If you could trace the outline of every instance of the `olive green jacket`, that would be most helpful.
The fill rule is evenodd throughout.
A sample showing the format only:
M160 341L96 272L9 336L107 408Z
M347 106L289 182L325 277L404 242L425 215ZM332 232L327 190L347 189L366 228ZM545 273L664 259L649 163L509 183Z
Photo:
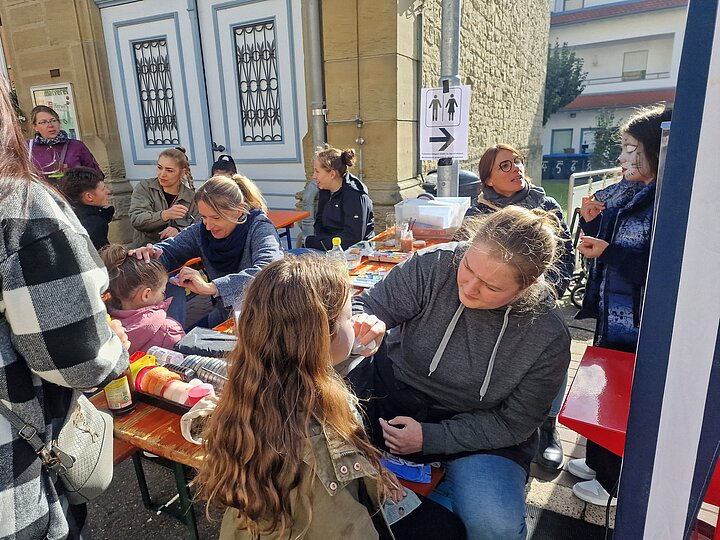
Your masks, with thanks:
M261 535L262 540L329 540L333 539L352 540L393 539L392 534L381 510L379 485L375 478L376 471L358 449L343 440L335 431L328 427L324 431L318 423L311 427L311 435L304 459L305 471L298 486L290 493L291 505L294 524L291 531L286 531L281 537L278 531ZM252 538L235 509L229 508L225 513L220 532L220 540L248 540ZM358 501L361 484L365 489L374 512L374 520L366 507ZM314 474L312 467L313 462L315 466Z
M176 220L164 221L161 216L161 212L169 208L168 204L157 178L152 178L141 182L134 187L130 202L129 215L131 223L134 228L133 247L140 247L150 243L156 243L160 241L159 233L168 226L172 226L181 230L191 225L195 220L199 219L198 209L194 201L195 192L182 182L181 189L176 204L182 204L188 207L190 217Z

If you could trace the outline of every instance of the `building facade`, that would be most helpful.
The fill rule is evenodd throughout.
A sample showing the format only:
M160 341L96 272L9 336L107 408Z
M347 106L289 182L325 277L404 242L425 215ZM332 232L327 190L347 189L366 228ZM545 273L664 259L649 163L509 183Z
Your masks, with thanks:
M242 172L257 181L272 208L293 208L312 173L311 109L308 97L311 76L308 58L310 24L306 0L0 0L4 56L23 111L32 109L31 87L70 82L77 110L78 136L87 144L107 173L121 220L127 213L127 196L133 182L153 176L157 157L164 148L179 146L186 148L194 176L199 182L208 176L211 164L222 152L234 156ZM363 178L379 211L421 191L422 172L433 166L419 161L418 128L420 87L438 85L441 0L322 0L321 5L322 63L327 141L335 147L355 147L359 158L354 172ZM545 66L543 62L549 19L546 0L523 0L503 8L481 0L463 1L460 78L473 89L470 128L470 163L461 166L472 169L483 146L500 141L514 143L529 153L539 171L541 123ZM115 239L123 242L126 226L119 225Z
M594 146L594 133L599 111L605 109L613 113L615 122L619 125L630 116L636 108L660 102L673 104L685 28L687 0L635 0L618 2L611 0L553 0L549 43L566 43L584 62L584 70L588 73L584 91L574 101L550 117L543 130L542 141L544 154L577 153L591 153Z

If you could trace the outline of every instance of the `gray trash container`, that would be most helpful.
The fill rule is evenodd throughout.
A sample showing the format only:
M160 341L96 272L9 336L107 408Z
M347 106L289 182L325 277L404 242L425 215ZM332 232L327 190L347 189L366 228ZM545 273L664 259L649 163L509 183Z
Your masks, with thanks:
M467 170L459 170L459 197L468 197L475 198L481 193L481 179L474 173ZM429 193L437 196L437 171L433 170L426 174L426 180L423 184L423 188Z

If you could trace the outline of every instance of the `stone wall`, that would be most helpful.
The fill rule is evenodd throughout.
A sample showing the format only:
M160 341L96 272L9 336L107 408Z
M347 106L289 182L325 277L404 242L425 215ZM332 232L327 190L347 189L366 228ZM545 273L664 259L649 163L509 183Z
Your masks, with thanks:
M420 42L416 17L406 17L396 0L326 0L322 2L323 18L323 46L328 128L328 142L335 147L355 147L359 160L353 172L361 175L369 190L381 223L385 214L402 198L419 194L417 150L417 101L419 82L419 68Z
M542 157L541 133L546 61L550 14L547 0L516 0L512 2L502 2L498 0L462 0L460 77L461 83L472 86L469 138L469 160L461 163L461 168L476 171L478 162L484 147L500 142L512 144L525 153L528 159L529 175L539 183ZM422 87L437 87L440 71L440 40L441 0L425 0L423 8ZM437 165L432 162L423 162L425 172Z
M4 30L5 48L12 60L11 73L16 86L21 109L28 115L33 106L30 94L30 86L71 82L73 90L81 138L91 151L106 174L107 182L113 193L113 202L116 207L116 220L111 226L110 241L130 242L132 232L127 217L127 210L131 189L126 180L116 119L102 27L99 10L92 0L0 0L0 16ZM29 137L33 131L29 119L24 128ZM59 70L59 76L53 78L49 70Z

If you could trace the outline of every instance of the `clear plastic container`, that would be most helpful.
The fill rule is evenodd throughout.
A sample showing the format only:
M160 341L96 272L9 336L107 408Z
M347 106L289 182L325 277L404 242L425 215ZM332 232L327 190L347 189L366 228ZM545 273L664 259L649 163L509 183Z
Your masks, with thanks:
M397 224L412 220L414 224L412 230L415 237L431 238L435 237L448 238L459 228L466 212L470 207L470 197L439 197L434 200L420 199L406 199L395 205L396 219Z

